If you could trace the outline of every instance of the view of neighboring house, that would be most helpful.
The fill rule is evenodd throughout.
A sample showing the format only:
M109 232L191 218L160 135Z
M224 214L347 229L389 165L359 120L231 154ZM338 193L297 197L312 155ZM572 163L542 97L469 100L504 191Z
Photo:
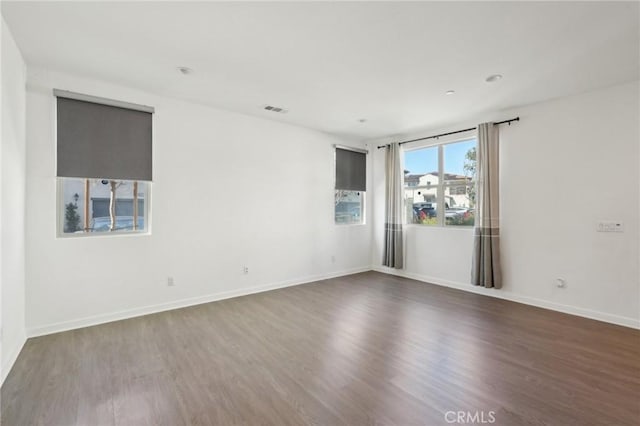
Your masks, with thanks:
M428 220L437 216L438 202L438 190L444 191L443 197L445 208L445 217L449 224L454 224L452 220L465 218L470 219L465 223L454 223L460 225L472 225L475 193L475 188L470 177L457 174L443 173L444 181L440 186L440 178L437 170L424 174L406 174L404 178L405 182L405 206L407 223L431 223L436 219Z
M92 228L98 224L108 224L110 215L109 211L111 195L110 190L111 185L109 180L89 179L88 209L89 227ZM62 185L63 196L62 201L66 207L72 205L76 207L75 211L79 218L80 228L83 228L85 211L84 207L85 199L85 179L65 179L64 185ZM133 217L133 185L131 181L118 181L116 185L115 198L115 209L116 217ZM144 185L140 185L138 191L138 211L141 216L144 211L144 204L145 196Z
M439 177L437 172L430 172L426 174L409 174L405 175L405 198L409 205L417 203L436 202L437 187L439 183ZM468 185L471 181L470 177L462 175L445 173L444 176L445 183L450 181L453 185L444 187L444 194L446 203L448 208L458 207L463 208L472 208L473 204L468 192Z

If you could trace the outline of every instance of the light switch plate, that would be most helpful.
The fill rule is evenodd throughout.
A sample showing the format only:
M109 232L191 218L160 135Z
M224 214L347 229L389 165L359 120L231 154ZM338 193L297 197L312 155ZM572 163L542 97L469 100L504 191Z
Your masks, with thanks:
M600 232L622 232L624 231L624 227L622 222L616 221L599 221L597 225L597 231Z

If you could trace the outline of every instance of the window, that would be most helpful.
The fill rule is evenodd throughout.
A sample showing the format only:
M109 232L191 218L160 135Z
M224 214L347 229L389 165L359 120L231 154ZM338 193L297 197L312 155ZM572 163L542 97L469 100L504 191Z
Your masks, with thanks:
M335 223L340 224L359 224L363 223L363 210L364 192L360 191L335 190Z
M105 179L94 179L60 178L60 203L62 211L60 227L65 234L96 232L144 232L147 228L147 198L148 186L146 182Z
M364 212L366 185L366 151L345 147L335 146L335 161L336 173L335 177L334 214L334 219L336 224L360 224L364 223Z
M141 233L148 231L149 194L152 169L151 159L152 119L153 108L63 91L54 90L57 100L57 146L58 206L58 235L68 235L128 232Z
M473 226L475 217L476 171L476 139L449 143L406 151L404 155L405 180L405 203L407 223L412 223L435 226Z

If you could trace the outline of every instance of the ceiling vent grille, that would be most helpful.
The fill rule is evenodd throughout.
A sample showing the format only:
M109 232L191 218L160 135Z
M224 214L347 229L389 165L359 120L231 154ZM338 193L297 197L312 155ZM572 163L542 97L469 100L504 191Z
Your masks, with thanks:
M277 113L281 113L283 114L288 112L286 109L279 107L269 105L265 105L264 108L265 110Z

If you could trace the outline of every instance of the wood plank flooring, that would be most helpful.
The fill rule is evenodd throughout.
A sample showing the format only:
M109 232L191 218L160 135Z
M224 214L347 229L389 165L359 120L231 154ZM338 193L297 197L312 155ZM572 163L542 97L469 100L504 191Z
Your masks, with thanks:
M498 425L640 425L640 331L374 272L369 272L222 301L28 340L1 391L1 426L75 425L445 425L462 411L467 424L494 421Z

